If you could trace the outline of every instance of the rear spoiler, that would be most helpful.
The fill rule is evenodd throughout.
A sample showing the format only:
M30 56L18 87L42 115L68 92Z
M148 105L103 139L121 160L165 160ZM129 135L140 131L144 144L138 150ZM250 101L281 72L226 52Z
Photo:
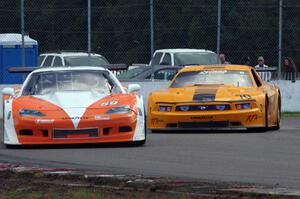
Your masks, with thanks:
M50 68L48 67L10 67L8 70L9 73L29 73L37 69L46 68ZM101 66L110 70L116 71L121 70L127 70L128 68L129 67L125 64L106 64ZM66 67L68 67L67 65Z
M266 68L261 67L259 68L253 68L258 72L277 72L278 68L276 67L264 67Z

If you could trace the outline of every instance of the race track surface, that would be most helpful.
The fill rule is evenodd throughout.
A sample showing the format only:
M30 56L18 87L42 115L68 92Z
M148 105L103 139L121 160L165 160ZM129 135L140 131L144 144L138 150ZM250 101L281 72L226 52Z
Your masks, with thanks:
M2 123L1 122L0 142L0 162L13 162L43 166L56 167L68 167L86 170L95 170L120 174L138 174L171 177L177 177L229 181L233 181L255 183L260 183L300 189L300 118L293 118L289 117L283 119L281 131L271 131L263 133L228 132L190 133L171 133L148 134L147 144L143 147L101 146L78 147L80 146L52 148L16 149L6 149L3 143Z

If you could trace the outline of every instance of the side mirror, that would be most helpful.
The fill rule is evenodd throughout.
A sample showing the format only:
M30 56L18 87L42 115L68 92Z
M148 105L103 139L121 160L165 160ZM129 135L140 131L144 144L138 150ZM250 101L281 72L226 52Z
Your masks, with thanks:
M129 84L128 87L127 91L128 89L128 93L136 92L140 90L141 88L139 84Z
M15 95L15 91L14 88L4 88L2 91L2 95L14 96Z

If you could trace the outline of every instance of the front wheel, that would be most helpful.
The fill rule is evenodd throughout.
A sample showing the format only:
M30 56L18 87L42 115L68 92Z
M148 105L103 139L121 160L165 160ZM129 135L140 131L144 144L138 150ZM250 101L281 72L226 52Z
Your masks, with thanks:
M133 144L135 146L143 146L146 142L146 138L145 140L139 141L134 141Z

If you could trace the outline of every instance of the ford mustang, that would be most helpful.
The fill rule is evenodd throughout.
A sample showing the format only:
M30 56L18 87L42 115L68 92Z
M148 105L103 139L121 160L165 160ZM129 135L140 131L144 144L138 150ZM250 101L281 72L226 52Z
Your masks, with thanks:
M14 145L57 144L90 143L117 142L129 142L140 145L144 144L146 139L146 132L143 99L135 93L141 88L136 84L130 84L125 91L115 76L108 70L101 67L57 67L53 68L45 68L35 70L29 74L21 88L17 90L13 88L3 88L4 126L4 143L9 146Z
M153 131L162 130L178 130L187 129L191 130L210 129L258 129L263 130L270 129L279 129L281 116L281 98L279 88L273 84L262 81L255 69L248 66L234 65L212 65L210 66L192 66L186 67L178 72L167 89L153 92L149 94L147 110L149 114L147 118L148 127Z

